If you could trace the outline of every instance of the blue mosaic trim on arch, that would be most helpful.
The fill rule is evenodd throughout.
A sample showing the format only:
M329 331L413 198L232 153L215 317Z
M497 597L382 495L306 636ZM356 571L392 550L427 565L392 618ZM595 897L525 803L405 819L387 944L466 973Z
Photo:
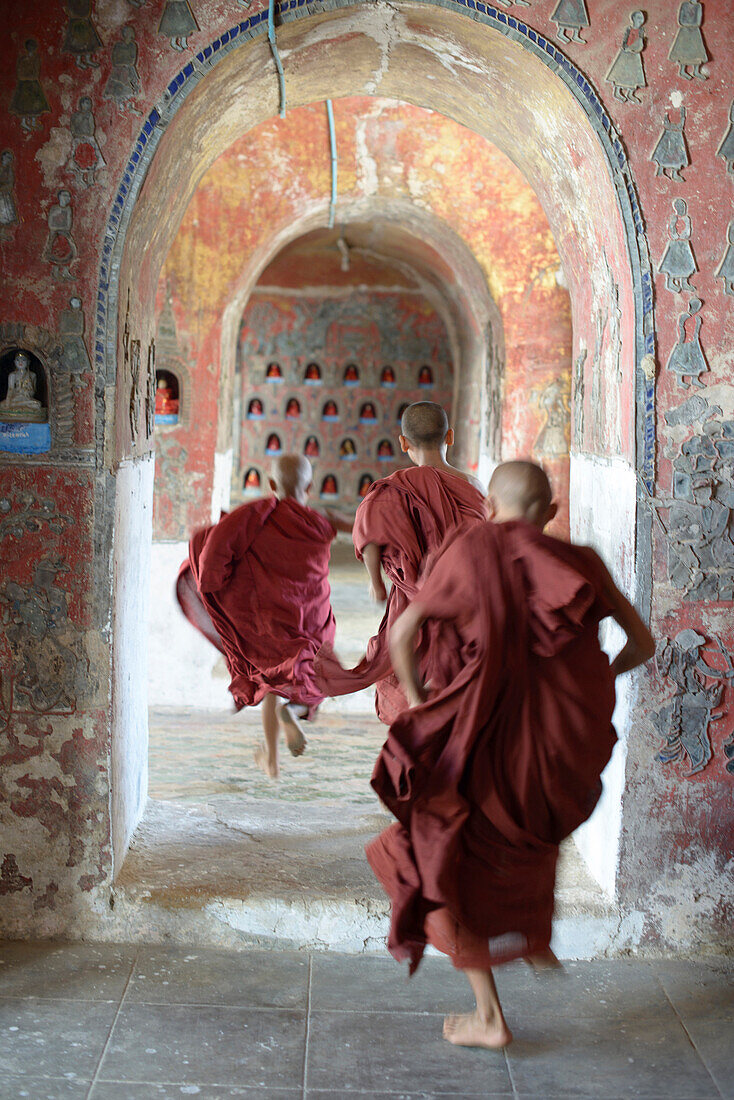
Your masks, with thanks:
M631 176L625 149L599 97L582 72L546 37L516 17L479 0L418 0L424 4L461 12L498 30L532 52L558 73L584 108L608 155L610 163L623 177L615 180L618 192L623 181L625 203L620 202L622 215L627 227L638 314L636 320L638 360L644 354L654 354L654 326L652 280L649 260L636 243L644 234L644 221ZM192 87L228 51L266 31L268 13L266 8L226 31L196 55L169 83L162 99L146 118L126 168L113 205L103 243L96 311L95 363L104 370L106 345L108 341L108 299L114 254L122 223L130 214L127 204L132 194L136 196L147 166L162 134L159 123L166 122L176 99ZM652 494L655 470L655 383L644 379L640 370L636 379L638 406L643 421L638 427L638 465L642 479ZM274 9L282 21L358 5L362 0L282 0ZM115 360L115 347L111 350L111 362Z

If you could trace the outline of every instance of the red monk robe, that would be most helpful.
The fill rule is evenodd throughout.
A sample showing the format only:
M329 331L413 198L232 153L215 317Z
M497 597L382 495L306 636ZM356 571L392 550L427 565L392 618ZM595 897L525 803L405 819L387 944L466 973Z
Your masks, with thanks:
M177 584L179 602L188 619L225 654L231 678L230 689L237 709L258 703L269 691L312 709L325 698L314 679L313 657L322 644L333 642L335 630L328 577L330 545L336 533L331 523L316 511L290 497L280 500L272 496L241 505L214 525L197 532L189 543L189 559L182 567Z
M601 792L600 774L610 757L616 738L611 722L615 699L613 674L597 638L599 621L608 614L598 559L587 550L564 544L520 520L500 524L484 523L449 537L417 599L429 617L452 622L458 634L458 671L440 681L425 704L403 713L391 728L373 774L372 785L398 821L367 847L368 860L393 903L388 948L397 959L410 958L412 971L418 964L427 941L451 955L456 967L483 969L549 947L558 844L589 816Z
M440 547L448 533L462 523L487 519L483 494L462 476L426 465L400 470L373 484L357 510L353 531L356 555L361 560L364 549L370 543L380 546L382 567L392 585L379 631L368 643L366 655L354 669L344 669L328 646L317 655L316 670L324 695L333 696L352 693L377 682L376 709L380 720L389 725L408 704L392 670L388 641L389 629L416 594L426 556ZM439 643L440 626L434 622L423 629L418 646L418 661L424 680L433 680L444 646Z

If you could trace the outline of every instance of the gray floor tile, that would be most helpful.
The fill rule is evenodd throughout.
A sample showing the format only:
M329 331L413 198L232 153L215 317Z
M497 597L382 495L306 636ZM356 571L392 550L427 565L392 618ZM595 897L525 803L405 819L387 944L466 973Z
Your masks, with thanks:
M514 1094L508 1091L504 1092L489 1092L485 1090L478 1092L468 1093L452 1090L441 1093L433 1091L389 1092L380 1092L370 1091L361 1093L357 1091L349 1094L356 1100L449 1100L505 1100L514 1100ZM343 1090L316 1090L308 1089L306 1094L307 1100L344 1100L345 1094Z
M440 1017L402 1013L311 1012L307 1077L309 1090L330 1089L338 1082L343 1094L359 1091L373 1093L411 1091L418 1082L430 1082L431 1090L457 1095L464 1093L512 1093L511 1085L503 1053L458 1049L442 1040Z
M685 1020L685 1025L697 1051L716 1082L723 1096L730 1100L734 1100L734 1022L733 1018L717 1019L698 1018Z
M272 1007L299 1008L306 1005L308 982L308 956L294 952L250 950L239 952L201 948L169 947L147 947L140 950L127 993L126 1002L239 1005L245 1007Z
M706 1100L719 1095L710 1075L672 1011L659 1017L605 1020L569 1018L560 1010L551 1021L532 1017L513 1025L515 1041L507 1050L512 1079L518 1093L523 1097L562 1098L598 1098L604 1100L614 1097L650 1100L663 1095L668 1100Z
M98 1082L91 1093L90 1100L185 1100L192 1097L196 1100L301 1100L302 1088L287 1089L266 1087L262 1088L245 1088L229 1086L182 1084Z
M29 1076L9 1077L4 1076L0 1082L0 1097L4 1100L82 1100L86 1098L90 1082L76 1079L52 1079Z
M20 997L25 996L90 1000L119 1000L129 976L136 950L134 946L67 944L50 943L42 944L8 942L0 944L0 995Z
M31 1074L61 1078L67 1076L91 1080L108 1036L117 1008L117 1003L95 1002L76 1002L72 1004L62 1001L2 998L0 1002L0 1076Z
M552 971L536 974L522 964L498 968L496 972L498 991L506 1014L510 1020L524 1019L528 1016L540 1016L553 1020L559 1009L566 1016L584 1019L645 1018L669 1010L668 1000L654 973L646 963L632 960L565 962L563 972Z
M431 1012L440 1013L453 1010L465 1003L470 1007L471 995L466 979L454 969L447 958L425 958L413 978L408 977L407 964L399 964L389 956L348 956L328 953L313 955L311 1003L313 1009L381 1011Z
M305 1037L305 1018L303 1013L273 1009L246 1009L230 1006L132 1005L124 1006L118 1018L99 1073L99 1081L140 1081L255 1086L295 1087L301 1084Z
M719 961L699 960L663 960L651 962L651 967L677 1011L684 1020L705 1017L723 1017L734 1021L734 959L723 959Z

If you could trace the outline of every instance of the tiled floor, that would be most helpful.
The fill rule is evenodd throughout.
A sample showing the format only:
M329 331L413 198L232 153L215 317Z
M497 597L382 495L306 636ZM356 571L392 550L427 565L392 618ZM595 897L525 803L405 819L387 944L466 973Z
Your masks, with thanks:
M414 980L387 957L153 947L0 944L0 1098L42 1100L148 1100L249 1098L253 1100L342 1100L351 1096L379 1100L429 1100L433 1098L631 1098L677 1100L734 1097L734 965L731 960L568 963L565 974L537 978L519 964L500 969L497 982L516 1041L505 1053L453 1048L441 1039L441 1013L471 1006L461 978L444 959L427 958Z

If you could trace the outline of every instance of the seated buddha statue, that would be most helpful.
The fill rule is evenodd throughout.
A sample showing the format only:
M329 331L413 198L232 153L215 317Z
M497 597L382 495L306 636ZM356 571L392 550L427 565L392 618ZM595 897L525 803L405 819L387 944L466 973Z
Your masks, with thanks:
M35 397L36 387L36 377L30 370L30 357L20 350L14 357L14 368L8 376L6 397L0 403L0 421L14 423L39 423L47 421L47 411L40 400Z
M165 378L161 377L157 383L155 398L155 413L158 415L178 415L179 409L179 400L174 396L174 392Z

